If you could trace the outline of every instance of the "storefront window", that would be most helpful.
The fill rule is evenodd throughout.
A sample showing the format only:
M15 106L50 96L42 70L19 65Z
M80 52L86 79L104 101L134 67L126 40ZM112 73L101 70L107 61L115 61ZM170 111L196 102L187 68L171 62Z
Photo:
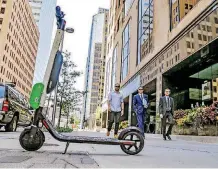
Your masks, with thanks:
M194 103L194 100L198 100L199 101L199 105L208 105L212 103L213 101L217 100L218 92L217 94L218 78L218 65L217 63L195 74L190 76L190 78L194 79L199 82L196 84L196 88L192 89L194 88L189 89L191 92L188 99L193 100L193 105L196 106L196 103Z
M167 56L163 62L167 67L164 67L163 82L163 88L162 93L166 87L171 89L172 93L172 97L174 97L175 101L175 109L190 109L188 108L204 105L210 105L214 101L218 100L218 87L218 51L217 53L218 45L218 35L216 31L218 27L214 22L214 18L218 18L218 9L213 7L213 11L207 14L203 20L199 23L178 41L179 47L178 49L171 53L165 53L162 55ZM171 47L171 48L175 48L175 45ZM174 57L174 62L171 62Z

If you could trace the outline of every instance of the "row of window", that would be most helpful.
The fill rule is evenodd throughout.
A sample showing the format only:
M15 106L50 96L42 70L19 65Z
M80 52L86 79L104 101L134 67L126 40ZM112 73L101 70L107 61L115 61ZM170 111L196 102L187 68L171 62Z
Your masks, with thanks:
M30 92L30 90L25 87L21 82L20 84L20 81L15 78L8 70L6 73L6 79L7 77L9 81L11 81L16 82L18 87L22 88L25 92L29 94ZM5 67L4 69L2 65L0 72L3 74L5 74ZM2 81L3 83L3 79L1 79Z
M37 42L39 37L38 36L36 33L37 31L34 25L33 20L35 19L32 19L31 14L32 12L29 14L26 13L28 12L26 11L31 11L27 9L27 5L26 2L24 8L26 9L24 10L23 10L22 3L20 3L16 5L16 3L14 3L13 8L14 10L11 17L13 22L15 22L17 28L21 33L25 32L25 34L27 34L28 39L32 45L28 46L29 48L29 49L32 54L37 52L37 48L36 47L38 43ZM22 25L23 29L24 30L20 30L20 27L19 25ZM24 18L24 21L21 17L21 14ZM34 52L30 50L33 48ZM18 9L17 7L19 6L19 10L16 9ZM28 28L29 29L24 29L24 28ZM30 35L29 33L28 31L30 31ZM26 16L28 15L28 17ZM16 16L18 17L15 17ZM19 21L19 24L18 23ZM31 28L33 29L30 29ZM24 39L24 36L23 37Z
M24 60L25 66L25 67L26 68L22 70L27 74L28 74L29 79L32 80L33 79L33 75L34 71L33 73L34 70L33 69L29 64L27 60L26 61L25 63L24 57L22 54L21 58ZM21 69L24 68L24 67L22 63L18 57L16 57L14 52L11 50L10 51L10 55L12 58L17 64L17 65L21 67ZM5 48L5 50L8 54L9 50L9 47L6 43ZM32 73L32 75L29 73L31 69ZM29 70L26 69L27 68L29 68Z

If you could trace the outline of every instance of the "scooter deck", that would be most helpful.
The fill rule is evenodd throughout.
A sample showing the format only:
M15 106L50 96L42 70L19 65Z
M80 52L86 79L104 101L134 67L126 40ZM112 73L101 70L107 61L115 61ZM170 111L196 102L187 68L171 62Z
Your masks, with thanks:
M49 121L44 119L43 122L43 124L52 136L59 141L63 142L74 143L80 143L93 144L97 144L114 145L133 145L136 143L133 141L124 140L120 140L113 138L96 137L78 136L69 136L58 133L53 127Z

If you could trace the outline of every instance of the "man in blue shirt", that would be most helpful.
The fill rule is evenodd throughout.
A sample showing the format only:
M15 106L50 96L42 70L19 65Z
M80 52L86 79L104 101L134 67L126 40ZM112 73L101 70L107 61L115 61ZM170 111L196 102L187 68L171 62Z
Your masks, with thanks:
M114 137L116 138L118 137L117 133L118 134L120 118L123 114L124 106L123 97L119 90L120 89L120 85L119 84L115 84L115 91L111 92L108 97L108 112L110 113L109 116L109 122L107 136L111 135L110 134L111 129L114 122L115 122L115 124Z

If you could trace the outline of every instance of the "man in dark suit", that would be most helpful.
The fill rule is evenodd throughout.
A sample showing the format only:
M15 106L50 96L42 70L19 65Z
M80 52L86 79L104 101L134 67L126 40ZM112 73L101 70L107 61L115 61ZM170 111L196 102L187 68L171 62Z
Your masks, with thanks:
M142 136L145 137L144 134L144 128L145 114L148 107L148 97L147 95L143 93L143 87L139 87L138 92L138 94L134 96L133 100L133 104L134 110L136 114L137 118L138 126L141 130Z
M174 113L174 101L172 97L170 97L170 89L165 89L165 96L161 97L159 103L159 110L160 116L162 120L162 125L163 139L166 140L166 136L170 141L171 139L170 134L171 134L174 123L173 115ZM166 134L166 124L167 118L170 125Z

